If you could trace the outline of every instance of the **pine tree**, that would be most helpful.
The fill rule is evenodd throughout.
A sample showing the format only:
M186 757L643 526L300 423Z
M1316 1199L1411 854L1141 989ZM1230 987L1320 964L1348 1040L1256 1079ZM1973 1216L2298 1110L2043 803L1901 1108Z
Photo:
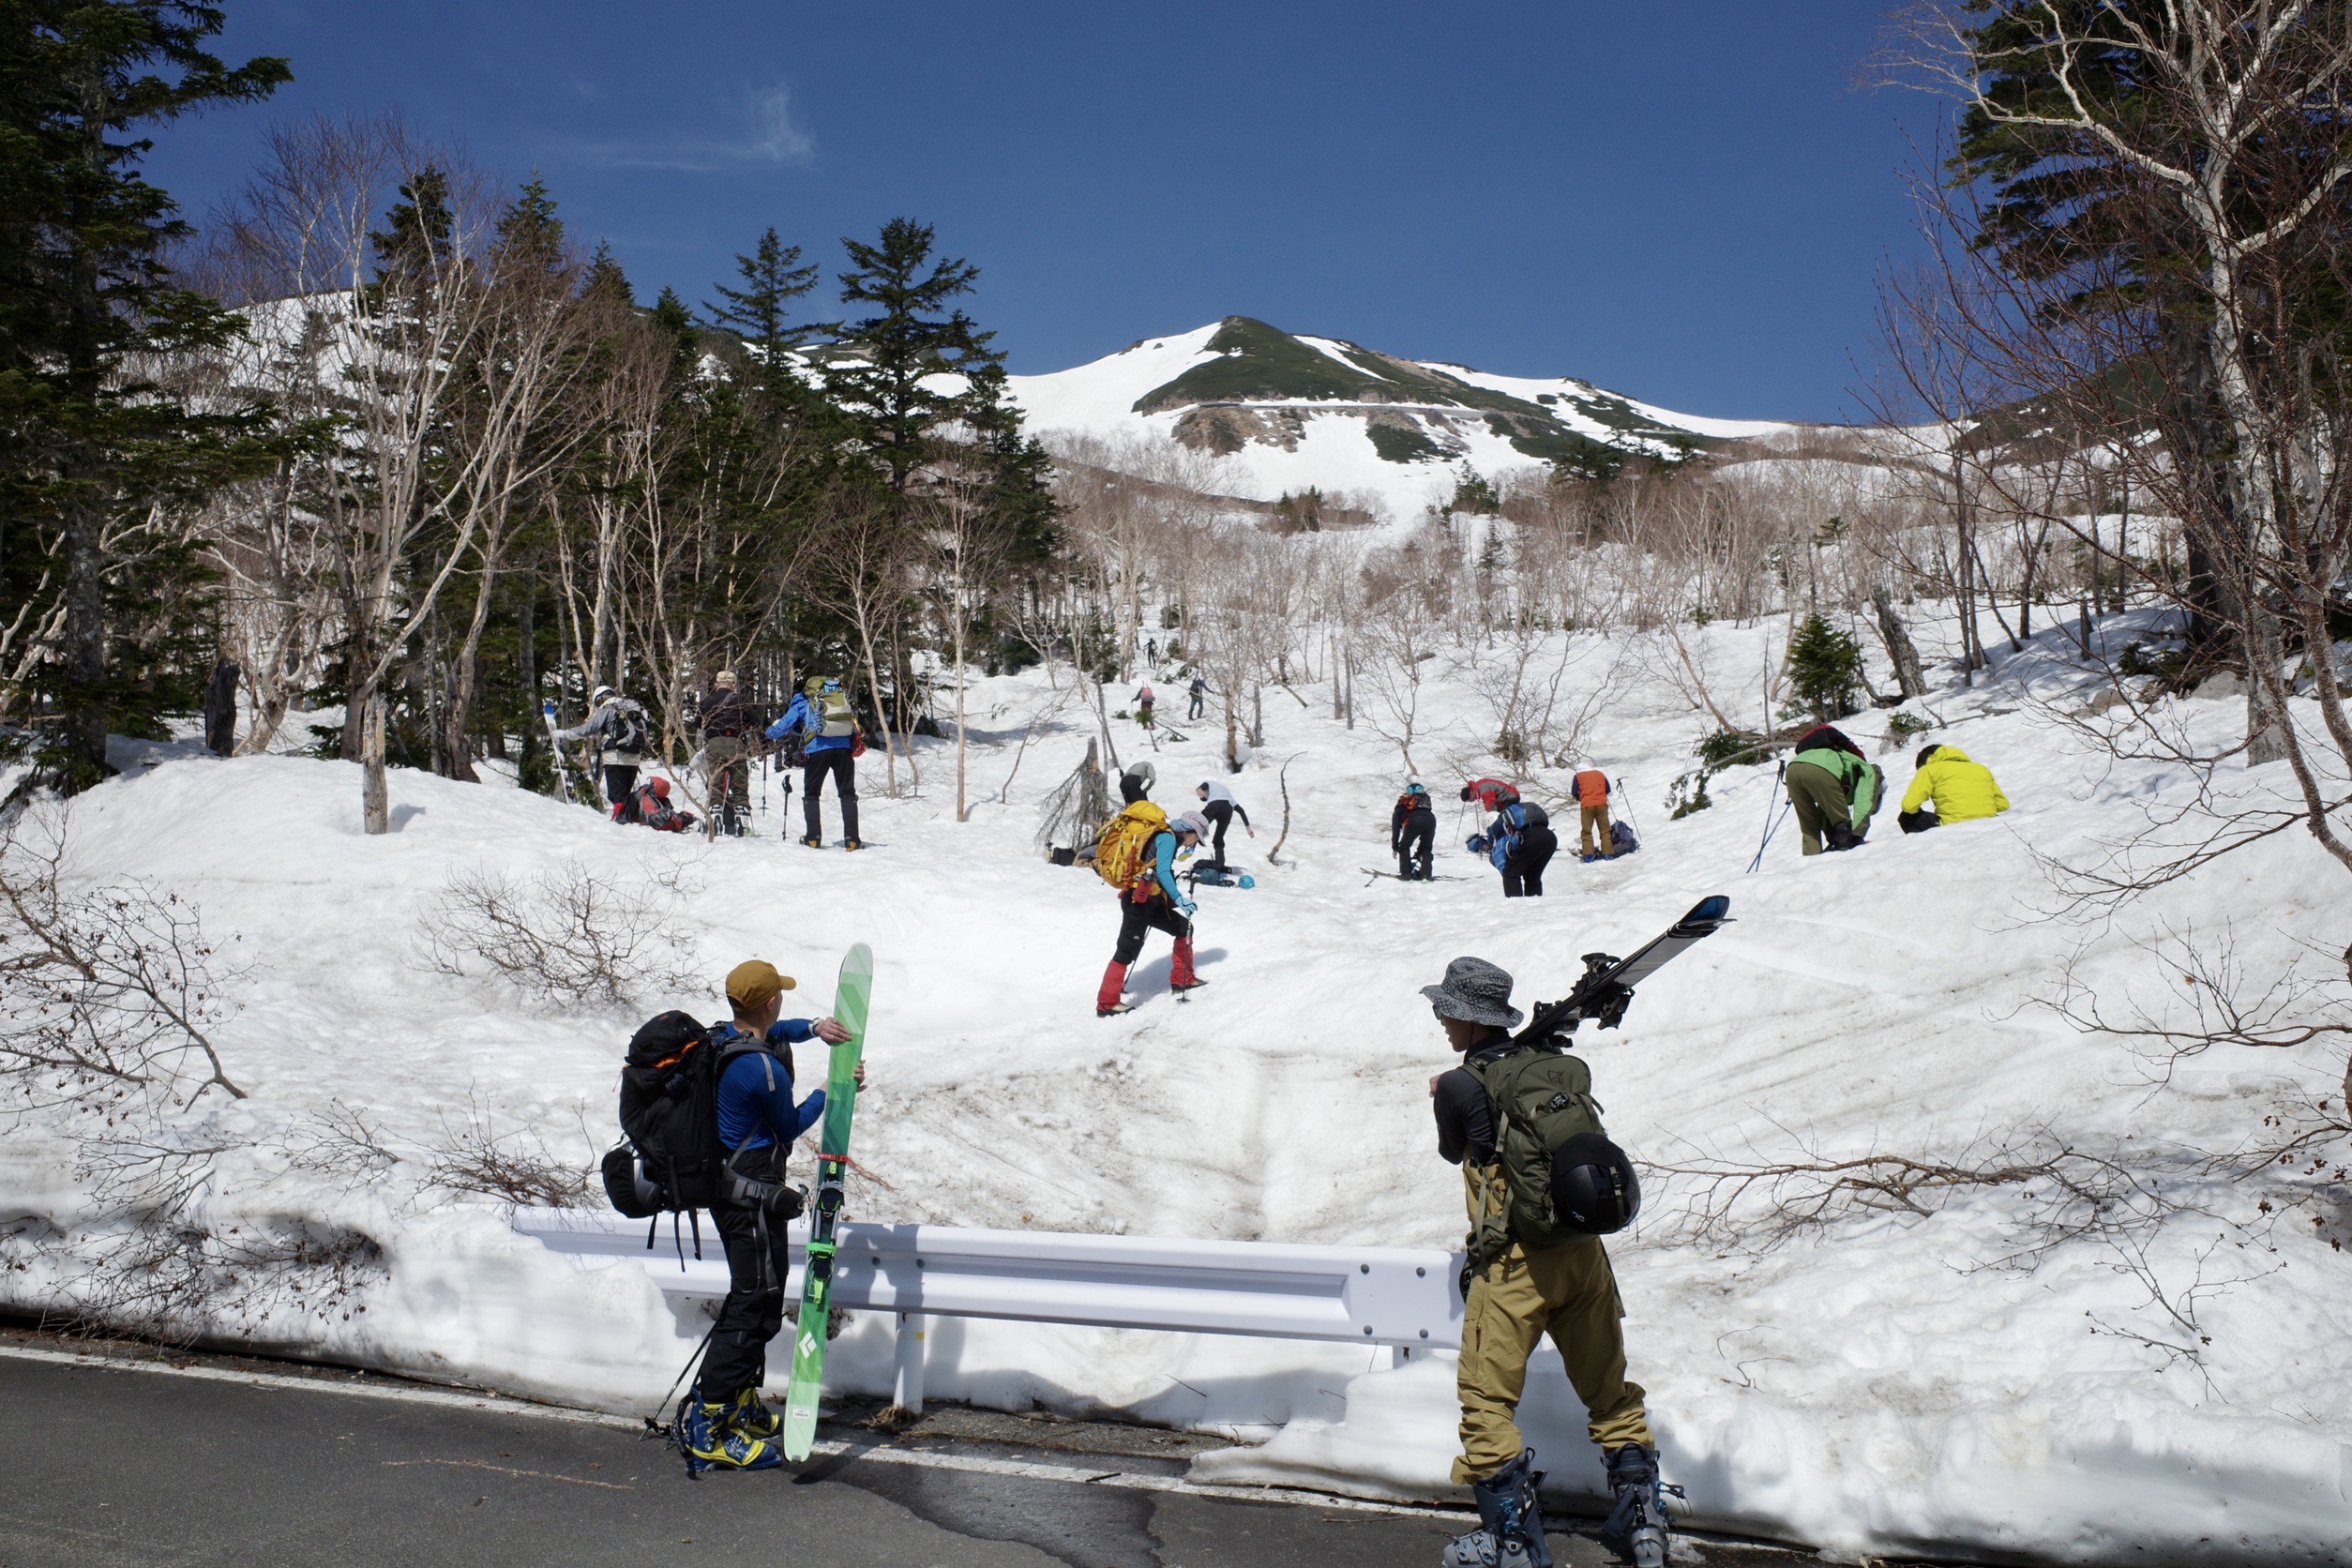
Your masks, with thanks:
M775 227L764 230L752 254L736 256L737 271L745 285L741 290L715 285L724 303L704 306L711 324L737 332L752 349L758 365L753 381L769 398L792 403L802 400L806 386L793 369L793 352L824 327L818 323L789 324L789 304L813 291L821 269L814 264L802 264L799 246L783 246Z
M611 252L609 242L599 241L585 269L580 291L583 299L624 310L634 309L634 293L623 268ZM673 292L665 290L663 298L673 301L677 298ZM684 308L681 302L678 308L683 313Z
M988 347L993 337L947 302L972 292L979 270L962 258L933 258L934 229L906 218L885 222L876 244L843 239L852 268L840 276L845 304L873 306L875 313L842 326L837 341L844 355L829 368L825 385L867 447L887 469L892 491L903 494L938 426L957 421L983 430L1004 419L1003 354ZM938 377L961 377L964 385L953 390L935 384Z
M1801 710L1809 712L1816 721L1827 723L1855 711L1855 691L1862 683L1862 654L1854 637L1831 626L1819 613L1807 615L1789 643L1787 660L1792 692Z
M18 0L0 11L0 505L10 524L0 545L11 560L55 551L65 580L57 659L41 677L61 724L48 755L60 784L74 790L102 777L109 724L152 730L158 707L182 700L150 679L126 684L109 659L109 611L158 602L161 557L143 557L137 593L128 583L123 554L107 551L108 523L185 500L263 456L251 424L230 415L193 412L125 372L133 362L226 342L236 324L216 303L173 286L165 255L188 232L169 194L139 175L150 142L128 131L218 104L260 101L291 77L285 60L260 56L232 69L203 47L225 23L219 8L171 0ZM191 562L173 560L169 574L184 581Z

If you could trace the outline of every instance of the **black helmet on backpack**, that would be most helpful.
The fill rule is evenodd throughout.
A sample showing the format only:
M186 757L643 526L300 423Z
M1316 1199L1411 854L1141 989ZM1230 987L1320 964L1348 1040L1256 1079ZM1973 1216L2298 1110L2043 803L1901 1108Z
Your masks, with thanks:
M1582 1133L1566 1139L1552 1153L1552 1204L1561 1226L1594 1236L1613 1234L1630 1224L1639 1212L1640 1195L1636 1174L1628 1155L1610 1139L1599 1133Z

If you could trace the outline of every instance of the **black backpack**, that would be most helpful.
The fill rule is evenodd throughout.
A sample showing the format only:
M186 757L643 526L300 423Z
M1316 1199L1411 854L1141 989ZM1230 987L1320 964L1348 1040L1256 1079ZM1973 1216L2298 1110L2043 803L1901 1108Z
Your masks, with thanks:
M622 1072L618 1101L619 1120L625 1141L606 1153L601 1168L607 1194L616 1210L630 1218L648 1218L666 1212L690 1211L708 1205L716 1192L721 1155L716 1123L716 1092L721 1052L713 1046L707 1027L685 1012L670 1011L648 1021L631 1038Z
M648 747L648 728L642 709L632 701L625 700L618 705L617 720L607 742L608 748L616 752L641 755Z

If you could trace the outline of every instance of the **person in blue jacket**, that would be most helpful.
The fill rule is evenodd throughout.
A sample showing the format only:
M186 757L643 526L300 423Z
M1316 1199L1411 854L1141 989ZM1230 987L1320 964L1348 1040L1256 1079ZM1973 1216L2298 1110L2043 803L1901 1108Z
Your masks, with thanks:
M1181 892L1176 881L1175 859L1179 848L1193 848L1199 841L1197 822L1180 818L1153 831L1150 843L1148 868L1133 887L1122 893L1122 924L1113 955L1098 989L1097 1018L1114 1017L1133 1010L1123 998L1124 983L1130 967L1140 954L1149 929L1166 930L1175 939L1169 974L1169 990L1180 994L1203 985L1195 969L1191 921L1197 906Z
M1472 836L1466 846L1473 852L1485 853L1501 874L1504 897L1543 897L1542 873L1558 850L1558 840L1548 822L1547 813L1536 803L1516 798L1501 806L1485 833Z
M838 677L810 677L781 717L764 732L770 741L780 741L798 731L805 735L804 808L806 830L802 842L813 848L823 846L819 789L827 777L832 777L840 807L847 852L861 849L853 761L864 746L850 701Z
M731 1469L766 1469L781 1463L778 1417L760 1400L767 1346L783 1326L784 1283L789 1265L788 1222L800 1209L800 1195L784 1184L790 1148L823 1113L826 1094L820 1087L795 1105L792 1045L816 1039L832 1045L849 1037L836 1019L780 1019L781 994L797 984L763 959L739 963L726 977L731 1019L713 1027L705 1047L720 1053L716 1100L717 1130L726 1163L710 1212L723 1243L731 1280L696 1380L683 1435L691 1463ZM861 1062L854 1079L863 1089L866 1075Z

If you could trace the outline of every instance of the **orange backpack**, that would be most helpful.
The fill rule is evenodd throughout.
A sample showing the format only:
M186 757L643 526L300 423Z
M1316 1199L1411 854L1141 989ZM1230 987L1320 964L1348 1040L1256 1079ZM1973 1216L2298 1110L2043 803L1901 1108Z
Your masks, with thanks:
M1151 846L1154 837L1168 828L1167 816L1160 807L1147 800L1129 805L1103 827L1094 851L1093 867L1104 882L1126 894L1147 879L1153 867Z

